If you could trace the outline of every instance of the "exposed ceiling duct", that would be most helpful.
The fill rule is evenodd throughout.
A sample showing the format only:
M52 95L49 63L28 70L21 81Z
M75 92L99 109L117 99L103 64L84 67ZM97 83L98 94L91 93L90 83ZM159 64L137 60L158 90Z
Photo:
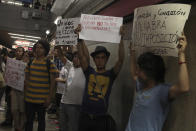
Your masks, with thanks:
M62 16L66 18L75 17L81 16L79 15L82 13L94 14L95 13L109 4L118 0L56 0L51 10L52 12L58 16Z
M77 0L56 0L51 9L51 13L52 12L56 15L58 16L62 16L64 12L68 9L73 2Z

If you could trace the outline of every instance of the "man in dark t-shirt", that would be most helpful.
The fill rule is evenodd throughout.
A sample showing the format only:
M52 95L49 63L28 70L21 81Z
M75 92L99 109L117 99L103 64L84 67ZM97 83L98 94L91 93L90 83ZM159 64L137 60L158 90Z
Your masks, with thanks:
M78 40L78 52L81 63L81 66L84 72L86 79L86 87L84 93L82 107L81 114L79 122L79 131L106 131L107 129L106 119L107 115L106 115L108 107L108 102L112 87L114 81L120 71L121 68L124 60L124 46L122 38L121 37L121 41L119 45L119 52L118 59L115 65L112 69L108 70L106 70L106 64L109 58L110 54L110 52L103 46L98 46L96 47L94 52L90 53L95 63L97 69L93 69L90 65L89 59L89 53L87 48L83 40ZM81 30L81 26L79 25L77 29L74 31L78 34ZM122 37L124 32L121 27L120 34Z

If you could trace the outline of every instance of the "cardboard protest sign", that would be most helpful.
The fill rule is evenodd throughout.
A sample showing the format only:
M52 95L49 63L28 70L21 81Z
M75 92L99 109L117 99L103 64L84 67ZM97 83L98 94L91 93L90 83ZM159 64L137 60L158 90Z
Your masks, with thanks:
M177 46L179 37L183 31L185 23L188 18L191 6L190 5L182 4L163 4L159 5L156 5L137 8L134 11L133 32L132 31L133 48L134 48L140 52L150 51L155 53L156 54L161 55L172 56L177 57L178 51Z
M63 19L59 20L57 24L56 39L56 45L73 45L77 44L77 40L78 36L74 33L74 29L77 28L77 27L79 23L79 18L71 18L67 19Z
M80 32L79 37L80 39L96 41L104 42L119 43L120 43L120 41L121 37L119 33L120 27L121 26L123 22L123 18L119 17L104 16L96 15L92 15L82 14L81 17L80 22L82 27L82 31Z
M24 84L25 74L25 70L26 64L24 62L10 58L7 58L6 66L5 77L6 84L11 87L18 90L23 91L24 89Z

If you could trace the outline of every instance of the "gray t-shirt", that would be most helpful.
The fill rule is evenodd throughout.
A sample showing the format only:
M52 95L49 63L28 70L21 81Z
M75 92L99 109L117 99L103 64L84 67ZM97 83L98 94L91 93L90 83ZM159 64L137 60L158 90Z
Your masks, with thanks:
M82 103L83 94L85 87L85 78L82 68L78 68L72 67L69 71L69 73L67 81L67 86L64 91L64 93L61 100L61 103L66 104L70 104L81 105Z
M165 120L167 116L169 109L170 102L169 101L169 88L172 87L168 84L160 84L150 89L146 90L141 90L140 85L140 84L137 80L137 83L136 94L134 103L133 108L130 115L129 121L127 126L126 131L161 131Z

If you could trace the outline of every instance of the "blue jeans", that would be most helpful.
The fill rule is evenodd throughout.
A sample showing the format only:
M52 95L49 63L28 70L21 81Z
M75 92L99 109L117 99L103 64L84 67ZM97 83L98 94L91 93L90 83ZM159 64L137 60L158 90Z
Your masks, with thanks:
M61 103L60 108L60 131L78 131L79 118L80 112L80 106L78 105L65 104Z
M26 102L25 105L26 103L25 107L26 105L26 116L27 118L25 126L25 131L33 131L33 122L35 118L35 114L37 111L38 119L38 131L45 131L45 122L46 106L45 108L43 104L38 104Z

